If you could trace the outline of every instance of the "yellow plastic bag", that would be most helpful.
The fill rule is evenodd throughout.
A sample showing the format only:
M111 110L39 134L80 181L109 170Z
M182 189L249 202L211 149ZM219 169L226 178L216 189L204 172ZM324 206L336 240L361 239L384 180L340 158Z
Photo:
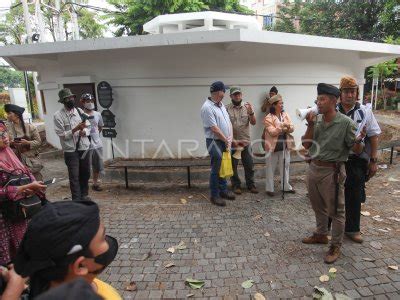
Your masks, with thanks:
M229 151L225 151L222 155L222 160L220 169L219 173L219 177L222 178L227 178L232 176L233 174L232 163L231 154Z

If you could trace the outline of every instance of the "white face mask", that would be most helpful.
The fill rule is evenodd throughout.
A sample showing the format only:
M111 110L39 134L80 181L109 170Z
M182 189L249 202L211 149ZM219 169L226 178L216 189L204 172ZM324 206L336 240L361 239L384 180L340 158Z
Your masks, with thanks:
M95 106L94 107L94 103L93 103L89 102L91 103L86 103L85 102L84 107L89 110L94 110Z

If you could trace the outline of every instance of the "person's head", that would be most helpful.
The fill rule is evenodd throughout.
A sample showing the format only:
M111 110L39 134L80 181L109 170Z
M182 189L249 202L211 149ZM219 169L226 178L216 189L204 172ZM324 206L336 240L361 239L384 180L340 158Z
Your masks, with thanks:
M6 125L1 121L0 122L0 150L2 150L8 147L9 147L10 143L7 129Z
M217 81L213 83L212 83L210 87L210 91L211 97L214 101L218 103L221 102L224 97L226 89L228 89L228 87L224 85L225 84L221 81Z
M15 259L15 271L23 277L30 276L32 296L35 296L50 288L80 277L85 279L89 283L111 263L117 254L118 244L114 238L105 235L105 228L100 219L98 205L90 201L77 202L64 201L47 204L34 216L30 222Z
M5 104L4 107L5 113L6 111L8 121L15 123L22 121L23 123L23 114L25 110L25 108L18 106L14 104Z
M272 97L278 94L278 89L274 86L270 89L269 93L269 97Z
M35 298L37 300L74 300L78 299L93 300L103 300L103 298L97 294L95 292L92 286L83 279L79 278L67 283L63 283L63 284L48 291L42 294Z
M317 91L318 95L317 100L317 105L319 113L324 114L334 111L335 111L336 107L337 101L340 95L340 90L334 86L329 84L321 83L319 83L317 87Z
M353 77L349 76L345 76L341 78L340 83L340 100L343 106L353 107L356 103L359 97L359 88L356 81Z
M237 106L240 106L242 101L242 95L241 88L239 87L231 87L230 90L230 95L232 103Z
M66 88L62 89L61 89L58 94L59 98L58 102L62 103L68 111L74 108L75 103L76 95L72 93L70 89Z
M283 100L281 95L279 94L272 96L268 101L268 102L270 105L270 113L273 114L280 114L283 110Z
M89 93L85 93L84 95L83 93L80 99L81 104L86 110L91 111L95 109L94 100L94 99L93 95Z

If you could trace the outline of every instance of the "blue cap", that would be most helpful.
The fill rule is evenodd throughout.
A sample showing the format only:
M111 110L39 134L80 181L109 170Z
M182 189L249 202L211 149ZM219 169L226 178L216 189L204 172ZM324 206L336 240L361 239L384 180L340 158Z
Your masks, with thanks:
M210 87L210 93L220 91L224 91L225 93L226 89L229 89L229 87L224 85L225 84L221 81L217 81L213 83L212 83Z

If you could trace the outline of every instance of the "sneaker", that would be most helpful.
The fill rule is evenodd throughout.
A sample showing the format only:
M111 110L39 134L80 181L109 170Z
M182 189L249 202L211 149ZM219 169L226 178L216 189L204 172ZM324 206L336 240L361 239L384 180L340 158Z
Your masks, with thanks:
M304 238L302 241L302 243L309 244L328 244L328 239L327 235L323 235L317 234L314 233L312 236Z
M271 197L275 196L274 192L267 191L266 194Z
M255 186L253 186L247 189L251 192L249 193L258 194L259 193Z
M235 196L232 193L228 192L220 192L220 197L224 199L231 200L235 200Z
M340 246L335 245L331 245L328 251L325 256L324 261L325 263L330 264L334 263L339 257L341 252L340 251Z
M357 243L363 243L363 239L360 233L350 234L352 233L345 233L346 236L351 240Z
M243 194L242 193L242 191L240 187L234 187L233 189L233 193L239 195Z
M96 184L93 184L92 189L95 191L102 191L103 190L100 185Z
M210 197L210 199L211 203L212 203L217 206L226 206L226 204L225 200L224 200L220 198L214 197Z

